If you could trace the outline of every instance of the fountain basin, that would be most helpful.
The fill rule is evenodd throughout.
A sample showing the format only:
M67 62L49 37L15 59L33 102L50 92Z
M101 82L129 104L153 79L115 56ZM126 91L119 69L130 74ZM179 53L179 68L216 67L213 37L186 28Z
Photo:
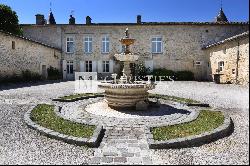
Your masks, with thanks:
M121 41L120 42L124 45L128 45L128 46L132 44L134 44L135 40L136 39L128 38L123 38L119 40Z
M131 54L116 54L114 55L115 57L118 61L127 62L134 62L138 60L139 59L139 55L134 54L130 53Z
M124 108L135 107L138 102L148 100L148 90L154 89L156 85L152 84L142 84L144 83L136 84L119 84L105 83L101 83L99 86L98 84L99 88L106 90L105 91L105 99L110 107L119 108Z

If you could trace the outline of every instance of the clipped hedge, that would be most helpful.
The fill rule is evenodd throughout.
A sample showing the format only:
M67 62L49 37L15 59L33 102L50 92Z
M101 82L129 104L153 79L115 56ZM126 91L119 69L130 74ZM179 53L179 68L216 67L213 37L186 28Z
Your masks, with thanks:
M57 69L51 66L47 69L48 77L47 79L49 80L53 80L62 79L62 73Z
M178 81L190 81L194 80L194 74L190 71L177 71L177 72L170 70L162 68L158 69L156 69L150 74L153 75L155 80L155 77L158 82L160 79L160 75L162 78L162 80L167 81L175 80Z
M190 71L180 71L176 72L176 80L181 81L193 81L194 79L194 74Z
M0 83L10 83L27 82L32 82L39 81L43 78L42 77L40 74L33 72L32 72L28 70L24 70L26 71L22 71L21 74L18 74L14 73L11 75L6 75L4 76L0 75Z

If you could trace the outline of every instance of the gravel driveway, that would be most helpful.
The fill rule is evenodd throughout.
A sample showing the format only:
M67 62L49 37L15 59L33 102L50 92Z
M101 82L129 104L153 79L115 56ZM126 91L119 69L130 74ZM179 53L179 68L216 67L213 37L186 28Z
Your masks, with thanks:
M60 83L50 83L42 85L36 84L27 85L23 87L19 85L19 89L16 85L5 87L0 87L0 164L81 164L88 160L88 158L93 156L93 149L84 148L71 145L42 136L33 130L27 128L23 121L23 114L33 105L42 102L50 103L52 98L73 93L74 91L74 82L62 82ZM210 144L199 147L181 149L179 150L151 150L154 154L154 160L164 164L249 164L249 101L249 88L232 85L217 85L213 83L189 82L176 82L174 83L169 82L165 83L161 83L151 92L156 93L179 96L180 97L191 98L203 102L208 103L217 108L225 110L232 118L235 124L235 132L230 136Z

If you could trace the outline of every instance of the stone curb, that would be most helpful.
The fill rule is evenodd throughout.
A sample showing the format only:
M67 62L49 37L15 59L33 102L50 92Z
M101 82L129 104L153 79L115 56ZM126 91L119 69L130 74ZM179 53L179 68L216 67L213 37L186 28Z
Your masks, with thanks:
M100 94L96 95L92 95L88 96L79 97L72 99L62 99L58 98L52 99L52 101L67 102L73 102L77 101L91 98L104 97L104 95Z
M197 104L199 103L188 103L187 106L201 107L210 107L210 105L209 104L201 103Z
M209 132L207 132L197 135L181 138L173 139L165 141L158 141L153 139L153 136L151 132L149 127L145 128L145 132L149 146L150 149L171 149L169 148L175 149L192 147L199 146L210 143L219 139L229 136L233 131L234 125L232 120L229 116L224 113L223 113L225 118L223 124L217 128Z
M47 137L62 141L63 141L70 144L74 144L80 146L86 145L92 148L98 148L104 135L104 130L102 126L100 125L96 126L96 129L95 129L92 137L88 138L81 138L67 135L54 131L50 129L45 128L34 122L30 119L31 113L31 112L35 107L36 106L32 106L32 108L26 112L24 116L24 120L28 127L32 129L37 130L43 135L47 136Z
M206 103L195 103L181 102L180 100L180 102L169 99L164 99L163 97L159 97L159 99L170 101L180 103L188 106L197 107L210 107L210 105ZM149 98L157 98L154 96L149 96Z

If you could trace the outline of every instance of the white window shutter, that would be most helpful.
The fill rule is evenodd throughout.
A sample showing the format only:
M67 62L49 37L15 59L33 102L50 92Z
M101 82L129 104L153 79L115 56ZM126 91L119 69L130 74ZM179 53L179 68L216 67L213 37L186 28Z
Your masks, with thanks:
M80 61L80 72L85 72L85 61Z
M102 61L98 61L98 73L103 73L102 68Z
M92 61L92 72L96 72L97 70L96 61Z
M112 73L113 73L113 60L109 60L109 72Z

